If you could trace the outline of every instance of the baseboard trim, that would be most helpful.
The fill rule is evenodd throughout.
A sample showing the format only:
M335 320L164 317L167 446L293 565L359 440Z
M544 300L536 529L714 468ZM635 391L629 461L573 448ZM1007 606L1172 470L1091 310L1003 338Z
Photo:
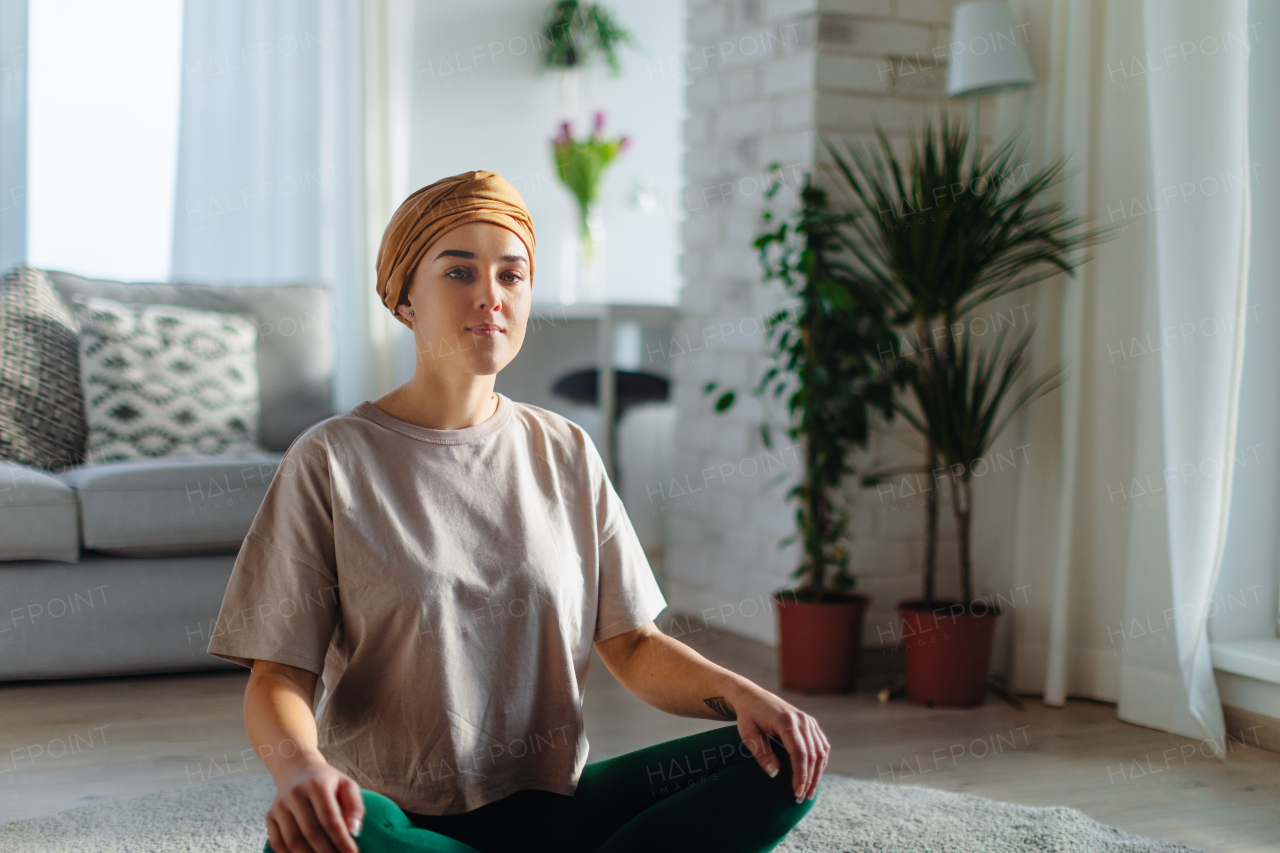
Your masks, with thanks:
M1241 743L1245 746L1253 746L1280 754L1280 719L1274 718L1228 705L1222 705L1225 728L1228 736L1234 743Z

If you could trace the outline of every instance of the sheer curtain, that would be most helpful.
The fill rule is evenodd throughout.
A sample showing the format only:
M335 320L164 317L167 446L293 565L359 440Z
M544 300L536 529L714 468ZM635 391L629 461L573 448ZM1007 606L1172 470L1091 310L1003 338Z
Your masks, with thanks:
M1148 49L1174 46L1180 56L1189 42L1202 56L1183 73L1150 84L1147 97L1153 132L1151 145L1153 185L1163 192L1176 185L1178 194L1195 192L1202 198L1181 216L1160 218L1156 224L1158 298L1160 329L1175 332L1184 348L1179 358L1161 361L1162 426L1165 471L1178 471L1179 487L1169 489L1167 513L1174 637L1182 683L1181 695L1202 736L1223 742L1224 728L1207 635L1208 607L1221 565L1227 534L1237 446L1238 418L1248 312L1251 177L1248 124L1248 60L1250 37L1246 0L1222 0L1209 4L1194 0L1143 0ZM1173 724L1182 716L1180 707L1158 707L1145 696L1131 703L1135 721ZM1121 713L1127 710L1123 691Z
M1248 29L1245 0L1161 0L1104 5L1081 0L1026 0L1018 5L1029 31L1040 84L1025 103L1011 98L1000 105L1001 132L1025 126L1039 162L1067 155L1074 175L1063 190L1070 209L1121 229L1075 280L1048 282L1036 292L1041 367L1065 361L1072 377L1054 403L1030 411L1023 440L1052 449L1053 465L1024 475L1015 528L1018 582L1030 585L1032 605L1015 615L1013 682L1021 689L1042 691L1052 705L1074 694L1118 701L1122 719L1221 743L1223 728L1206 637L1206 618L1227 535L1247 314L1250 178L1248 151Z
M1280 195L1276 190L1275 165L1280 159L1280 47L1273 38L1261 37L1250 42L1249 121L1252 233L1246 345L1242 382L1232 509L1223 563L1215 598L1221 605L1211 607L1211 635L1214 641L1276 639L1278 572L1280 568L1280 448L1275 438L1280 430L1280 336L1274 333L1280 302L1280 230ZM1249 11L1250 26L1258 33L1275 33L1280 25L1280 3L1253 3Z
M28 31L27 0L0 0L0 272L27 259L26 201L27 179L27 49Z
M385 160L408 152L391 138L408 127L395 104L408 99L402 85L409 76L387 66L402 54L397 33L412 33L412 26L391 32L396 21L388 9L404 9L390 0L272 0L185 0L181 109L172 272L173 279L233 283L319 282L333 289L334 318L299 318L336 324L335 405L342 411L386 388L391 334L373 295L371 235L384 222L396 172Z

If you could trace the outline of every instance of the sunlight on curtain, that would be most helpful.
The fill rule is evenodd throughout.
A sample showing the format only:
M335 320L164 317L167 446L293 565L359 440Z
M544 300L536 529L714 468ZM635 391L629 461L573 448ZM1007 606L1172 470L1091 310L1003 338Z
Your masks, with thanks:
M1095 4L1087 0L1022 0L1019 11L1029 23L1038 81L1024 111L1009 103L1002 124L1026 126L1042 163L1066 155L1072 175L1063 190L1071 209L1090 215L1092 224L1117 228L1115 239L1098 248L1078 278L1045 282L1035 291L1037 369L1064 362L1072 375L1061 394L1028 413L1023 439L1053 464L1023 473L1015 527L1017 582L1035 591L1014 621L1014 689L1042 692L1050 705L1076 695L1117 702L1120 719L1221 743L1223 730L1204 630L1226 533L1228 499L1239 453L1259 440L1235 429L1244 330L1266 334L1244 304L1250 191L1261 179L1247 167L1246 114L1248 48L1255 42L1242 0L1211 4L1169 0L1182 14L1163 17L1164 3ZM1250 522L1266 511L1261 503L1241 514L1239 529L1265 541L1275 525ZM1249 502L1276 485L1252 480ZM1149 67L1158 54L1177 67ZM1190 54L1167 47L1195 44Z
M240 0L186 0L182 63L182 95L172 265L174 279L226 284L321 283L333 290L334 317L321 320L336 323L335 399L340 411L365 399L362 377L371 356L366 325L369 317L365 236L362 4L331 0L277 0L269 4Z

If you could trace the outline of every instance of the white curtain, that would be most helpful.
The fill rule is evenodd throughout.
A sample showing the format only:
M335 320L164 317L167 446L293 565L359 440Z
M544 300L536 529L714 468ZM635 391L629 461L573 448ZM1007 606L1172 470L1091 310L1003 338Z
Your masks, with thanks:
M365 399L380 396L412 372L416 355L412 334L391 316L376 296L374 264L385 228L396 208L412 191L409 178L414 70L413 62L415 11L413 0L363 0L364 11L365 93L365 170L366 180L365 233L367 265L363 289L369 316L368 333L369 360L365 370Z
M382 160L395 148L387 134L397 114L387 108L389 43L387 0L358 3L343 0L185 0L183 70L172 275L175 280L239 283L315 282L329 286L333 294L336 346L335 405L342 411L371 396L387 374L388 331L374 309L369 217L383 218L390 179ZM366 123L366 104L372 102L371 121ZM374 71L365 70L367 53Z
M1246 328L1250 224L1250 167L1248 137L1248 57L1250 37L1246 0L1144 0L1147 46L1182 57L1190 49L1200 53L1186 73L1152 81L1147 90L1152 133L1153 186L1164 195L1200 194L1184 215L1157 219L1157 272L1161 329L1175 330L1186 349L1178 359L1164 358L1161 372L1166 471L1178 471L1179 487L1168 490L1168 517L1174 636L1186 700L1203 737L1222 742L1225 732L1214 679L1207 631L1208 607L1221 563L1228 528Z
M1076 0L1025 0L1016 6L1028 29L1038 85L1027 98L1007 98L999 105L999 133L1026 128L1035 166L1066 155L1073 173L1062 195L1070 210L1122 229L1117 238L1097 249L1077 278L1046 283L1035 293L1040 367L1066 362L1072 378L1052 402L1034 408L1023 426L1024 439L1052 463L1024 472L1015 527L1016 579L1031 590L1029 606L1014 614L1014 684L1059 705L1070 694L1118 701L1121 718L1199 738L1222 739L1222 721L1209 657L1206 618L1226 539L1243 358L1249 245L1248 30L1245 0L1168 0L1107 4Z
M0 272L27 260L27 142L28 134L27 111L27 43L28 39L27 0L0 0Z
M1251 241L1244 373L1242 377L1235 472L1232 485L1232 505L1226 547L1210 614L1210 636L1215 642L1277 638L1277 590L1280 585L1280 458L1274 437L1280 429L1280 336L1271 332L1280 316L1280 239L1280 195L1274 191L1274 164L1280 162L1280 44L1264 35L1250 39L1249 100L1249 133L1251 181ZM1280 32L1280 2L1252 2L1248 20L1252 35Z

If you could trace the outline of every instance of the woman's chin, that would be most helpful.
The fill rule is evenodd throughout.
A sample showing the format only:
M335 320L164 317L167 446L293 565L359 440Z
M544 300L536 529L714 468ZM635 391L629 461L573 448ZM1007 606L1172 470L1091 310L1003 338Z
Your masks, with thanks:
M465 372L474 376L488 376L496 374L508 365L514 357L514 353L509 353L504 346L490 353L480 352L471 353L464 363L457 365Z

